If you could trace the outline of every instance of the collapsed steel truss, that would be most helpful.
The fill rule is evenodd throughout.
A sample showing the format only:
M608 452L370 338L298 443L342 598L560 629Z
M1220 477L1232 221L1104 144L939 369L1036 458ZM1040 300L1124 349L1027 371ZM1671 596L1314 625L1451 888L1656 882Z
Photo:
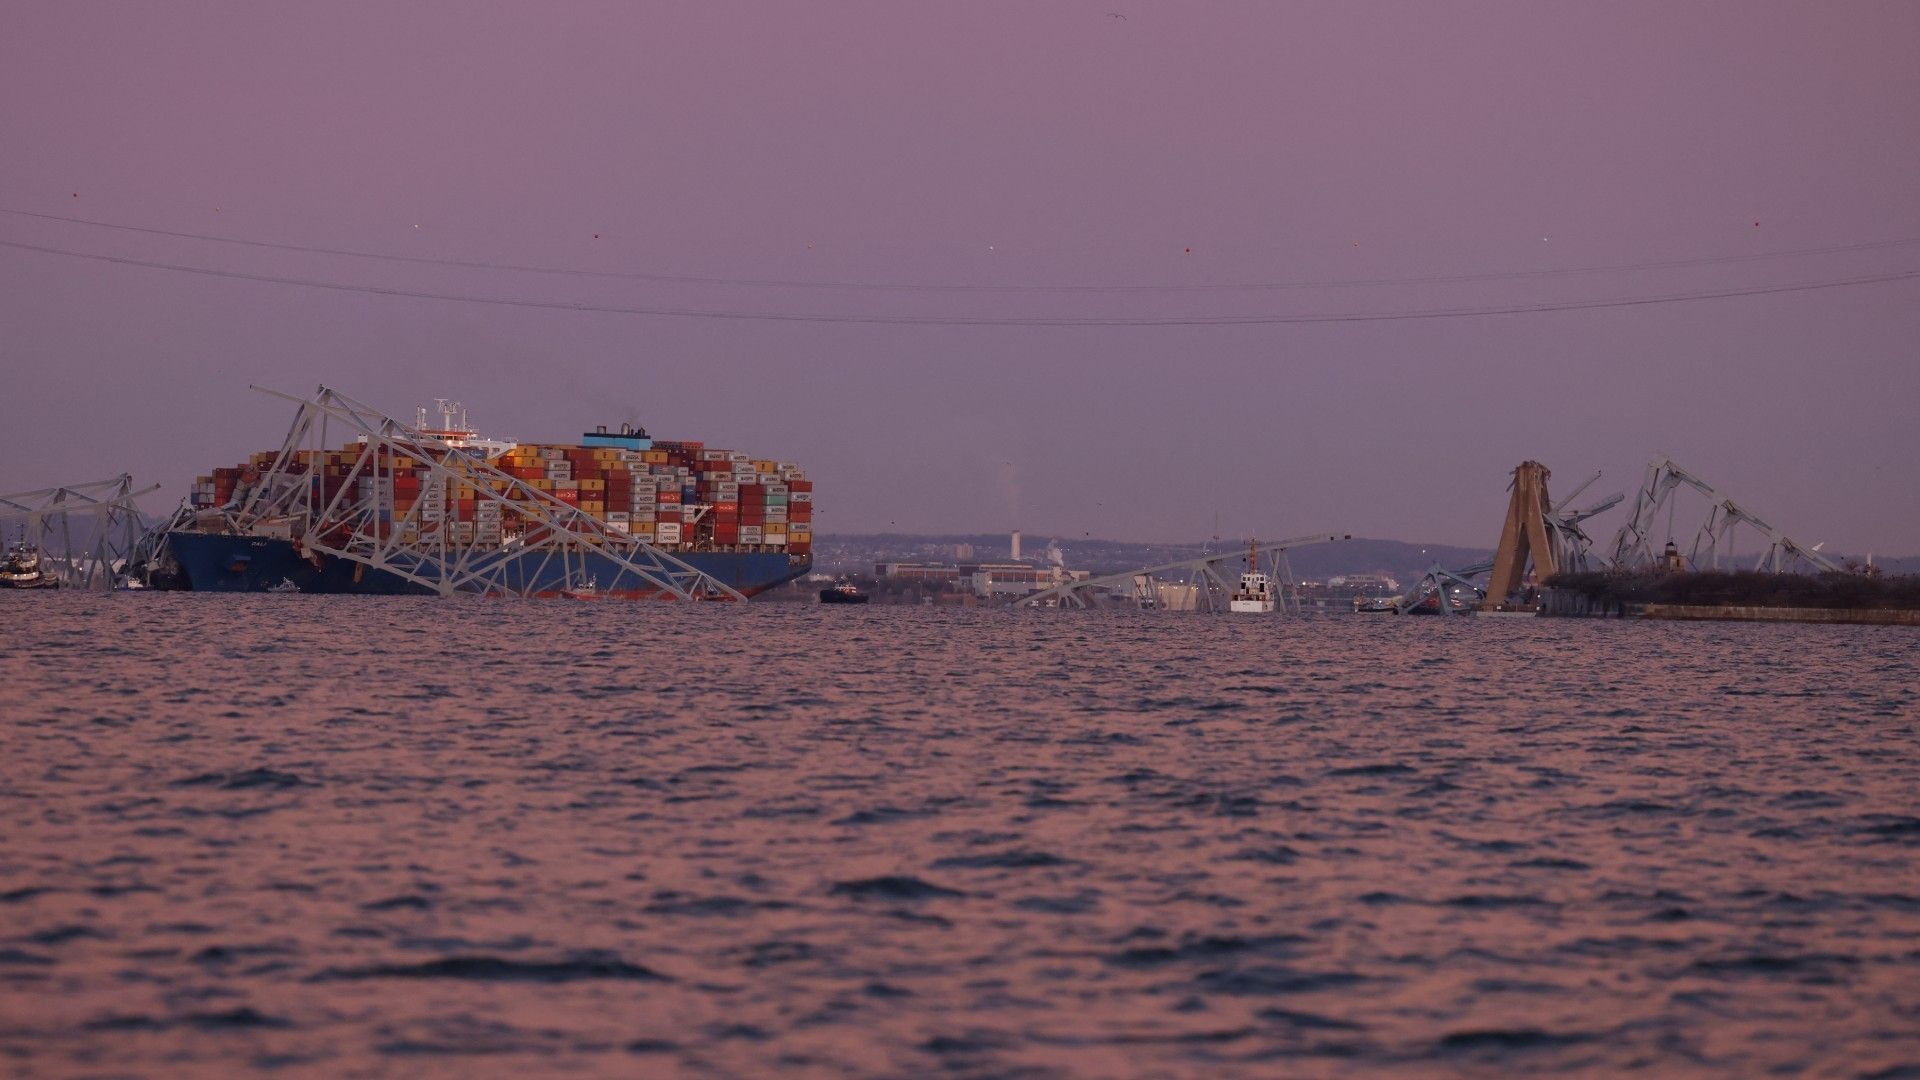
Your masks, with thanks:
M1597 472L1553 505L1545 515L1545 527L1555 556L1554 563L1559 572L1584 572L1591 568L1590 555L1592 540L1581 527L1582 523L1608 510L1625 500L1624 493L1616 492L1583 509L1570 509L1569 505L1589 486L1603 474Z
M1840 565L1811 547L1798 543L1665 455L1658 452L1648 466L1644 482L1634 496L1627 521L1621 527L1613 541L1610 565L1614 570L1645 570L1665 565L1664 545L1673 543L1672 534L1676 490L1684 485L1700 494L1708 501L1708 513L1686 554L1686 567L1719 569L1722 559L1734 557L1735 528L1746 525L1767 542L1753 568L1778 573L1792 569L1796 560L1803 560L1824 571L1838 571ZM1662 510L1667 510L1667 540L1656 550L1655 539Z
M655 546L609 527L602 520L493 466L481 456L402 423L365 404L323 386L309 399L259 387L253 389L297 404L297 413L272 463L252 483L243 483L227 505L199 515L196 527L290 539L305 557L336 557L379 570L444 595L459 593L523 596L552 591L552 583L609 597L653 596L683 600L746 600L739 591ZM488 520L500 521L500 540L483 544L457 535L446 505L425 498L400 507L391 488L397 461L405 471L425 471L427 488L468 490ZM317 475L301 463L301 451L328 451L330 435L358 440L357 458L333 495L327 497Z
M1230 568L1234 564L1245 565L1246 552L1235 551L1068 582L1022 598L1023 605L1078 608L1111 607L1146 609L1173 606L1163 599L1169 586L1179 591L1180 596L1192 598L1194 608L1212 612L1225 610L1234 587L1228 581L1239 572ZM1317 534L1254 546L1259 565L1256 569L1268 573L1275 583L1276 613L1298 614L1301 609L1297 578L1293 574L1285 553L1292 548L1352 538L1350 534Z
M39 549L43 565L69 587L104 590L123 585L146 525L135 500L160 488L158 483L135 491L129 473L110 479L0 496L0 544L23 540Z
M1488 589L1474 584L1472 579L1490 573L1496 564L1490 560L1459 569L1449 569L1435 563L1401 595L1392 599L1392 612L1401 615L1413 614L1431 600L1436 604L1438 613L1449 616L1469 614L1488 595ZM1456 588L1465 590L1472 595L1472 604L1465 608L1457 607L1450 594Z

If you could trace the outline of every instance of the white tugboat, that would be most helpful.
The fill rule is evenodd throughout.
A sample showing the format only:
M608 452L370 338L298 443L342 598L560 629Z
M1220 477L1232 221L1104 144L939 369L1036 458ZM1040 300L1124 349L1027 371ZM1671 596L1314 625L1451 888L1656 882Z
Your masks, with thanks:
M1258 569L1257 543L1250 539L1247 561L1247 571L1241 575L1238 589L1231 594L1229 605L1230 613L1273 613L1275 609L1275 587L1272 578Z

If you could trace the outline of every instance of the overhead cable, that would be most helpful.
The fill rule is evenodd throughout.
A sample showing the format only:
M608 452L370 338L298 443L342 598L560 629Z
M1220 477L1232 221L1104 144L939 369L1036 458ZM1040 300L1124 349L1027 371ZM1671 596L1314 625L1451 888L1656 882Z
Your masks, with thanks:
M1537 279L1684 268L1895 249L1920 245L1920 236L1763 252L1535 270L1387 277L1228 283L1111 284L1042 283L1038 284L977 284L867 281L830 281L694 275L547 266L377 252L325 246L266 241L118 223L18 209L0 208L0 214L134 233L263 249L466 269L692 285L858 291L1021 293L1176 293L1348 288Z
M848 314L813 312L740 311L684 307L646 307L509 297L498 297L341 282L222 269L69 250L0 239L0 247L143 268L352 293L510 307L713 320L887 325L1067 327L1223 326L1398 321L1634 307L1740 297L1785 294L1920 279L1920 268L1831 279L1625 297L1465 307L1306 314L1261 313L1223 315L1030 317Z

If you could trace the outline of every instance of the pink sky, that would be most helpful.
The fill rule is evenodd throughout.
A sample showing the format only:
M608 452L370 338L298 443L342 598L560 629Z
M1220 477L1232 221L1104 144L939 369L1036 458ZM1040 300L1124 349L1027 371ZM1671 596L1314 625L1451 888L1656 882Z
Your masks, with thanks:
M1920 238L1920 4L1888 3L1131 4L12 4L0 48L0 208L258 240L440 258L741 279L1014 285L1188 285L1540 271ZM1321 530L1490 546L1505 505L1506 471L1525 457L1548 462L1562 491L1602 468L1599 492L1632 486L1648 454L1664 448L1801 537L1849 551L1920 552L1920 281L1646 307L1415 321L1195 327L972 327L706 320L473 305L214 278L0 248L0 491L131 470L180 494L191 475L277 441L289 414L246 384L305 390L323 381L403 415L433 396L458 396L494 432L551 440L609 420L804 462L819 482L822 532L1026 529L1032 536L1190 537ZM805 289L544 276L245 248L0 214L0 241L333 282L631 307L926 316L1098 316L1385 311L1666 294L1920 270L1920 245L1611 274L1331 289L1061 293Z

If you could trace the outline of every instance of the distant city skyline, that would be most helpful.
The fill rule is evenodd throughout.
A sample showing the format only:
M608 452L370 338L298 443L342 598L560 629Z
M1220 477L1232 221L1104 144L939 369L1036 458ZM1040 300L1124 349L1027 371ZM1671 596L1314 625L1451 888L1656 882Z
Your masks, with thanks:
M292 410L246 388L335 386L404 419L435 397L456 397L491 434L555 440L618 422L801 463L818 484L821 533L1010 531L1170 542L1329 530L1491 548L1514 465L1540 459L1558 496L1603 470L1584 498L1633 488L1654 451L1667 451L1798 538L1851 553L1920 554L1920 278L1920 68L1920 6L1759 2L1730 7L1659 5L1030 6L630 5L21 6L0 43L0 210L0 265L0 349L11 387L0 403L0 491L132 472L177 498L195 475L278 443ZM1375 317L1511 309L1442 319Z

